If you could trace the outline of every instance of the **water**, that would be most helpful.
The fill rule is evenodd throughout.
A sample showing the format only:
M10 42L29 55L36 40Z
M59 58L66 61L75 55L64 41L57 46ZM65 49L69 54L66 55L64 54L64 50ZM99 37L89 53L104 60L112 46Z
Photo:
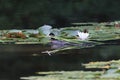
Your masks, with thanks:
M25 45L5 44L4 45L0 45L0 80L19 80L20 77L23 76L35 75L35 72L44 71L69 71L76 70L74 71L80 70L84 70L84 67L80 65L83 63L87 63L93 61L104 61L116 59L120 59L120 46L117 44L108 45L104 45L88 48L80 49L76 49L61 51L57 53L59 54L54 54L51 56L50 56L47 54L43 54L42 51L51 50L51 46L47 45L39 45L41 44L35 45L36 44L30 45L29 44Z

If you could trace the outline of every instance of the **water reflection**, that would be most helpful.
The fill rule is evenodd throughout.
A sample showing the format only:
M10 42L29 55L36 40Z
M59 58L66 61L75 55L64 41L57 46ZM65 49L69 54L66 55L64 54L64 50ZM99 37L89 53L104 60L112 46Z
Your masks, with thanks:
M61 51L57 53L59 54L55 54L51 56L50 56L46 54L41 53L41 52L46 50L50 50L51 46L47 45L17 45L11 44L7 45L0 45L0 64L1 62L0 69L0 80L3 79L10 80L14 80L19 79L20 76L24 76L31 75L35 72L38 71L50 71L67 70L80 70L85 68L80 64L85 63L92 61L101 61L115 59L119 59L120 57L120 46L118 45L104 45L88 48L80 49L76 49ZM33 55L33 54L37 54L38 55Z

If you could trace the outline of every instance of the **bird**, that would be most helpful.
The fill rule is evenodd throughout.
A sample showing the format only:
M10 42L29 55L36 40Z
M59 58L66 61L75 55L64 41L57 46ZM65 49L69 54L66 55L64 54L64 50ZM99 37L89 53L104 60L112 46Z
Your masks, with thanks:
M53 38L51 38L51 42L52 44L64 46L65 45L69 45L71 43L64 41Z
M87 28L86 30L85 28L83 32L78 31L77 34L77 38L80 40L84 40L88 39L89 35Z
M61 45L69 45L71 43L66 41L56 39L55 36L55 34L53 33L51 33L49 34L50 38L52 44Z
M49 37L52 37L50 38L55 37L55 34L51 32L49 35Z
M54 33L50 33L49 35L50 39L50 42L51 48L56 49L60 48L66 45L67 42L60 40L59 40L55 38L55 34Z

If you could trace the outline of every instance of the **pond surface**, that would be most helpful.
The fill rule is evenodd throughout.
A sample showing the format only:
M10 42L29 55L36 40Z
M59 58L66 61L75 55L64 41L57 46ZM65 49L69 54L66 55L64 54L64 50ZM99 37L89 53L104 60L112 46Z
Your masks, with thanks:
M47 54L43 54L42 52L47 50L51 50L51 46L49 45L34 44L30 45L30 44L25 45L16 44L18 45L12 44L1 44L0 47L0 80L19 80L21 76L26 76L35 75L35 72L46 71L75 71L84 70L85 68L80 64L85 63L86 63L94 61L104 61L116 59L120 59L120 45L118 44L113 44L97 46L89 48L79 49L63 50L65 51L56 52L59 54L53 54L50 56Z

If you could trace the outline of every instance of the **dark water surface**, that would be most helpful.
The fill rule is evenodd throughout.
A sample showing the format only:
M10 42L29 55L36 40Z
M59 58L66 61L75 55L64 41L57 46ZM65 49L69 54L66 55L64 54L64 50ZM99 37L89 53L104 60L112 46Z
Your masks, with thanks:
M83 63L87 63L93 61L104 61L116 59L120 59L120 45L103 45L90 48L78 49L67 50L58 52L60 54L53 54L51 57L50 55L41 53L42 51L51 50L51 47L48 45L42 45L38 44L30 45L31 44L24 45L16 44L18 45L12 44L3 44L1 45L0 46L0 80L20 80L18 79L22 76L25 76L34 75L35 72L44 71L59 71L64 70L68 71L77 70L83 70L84 68L84 67L80 65Z

